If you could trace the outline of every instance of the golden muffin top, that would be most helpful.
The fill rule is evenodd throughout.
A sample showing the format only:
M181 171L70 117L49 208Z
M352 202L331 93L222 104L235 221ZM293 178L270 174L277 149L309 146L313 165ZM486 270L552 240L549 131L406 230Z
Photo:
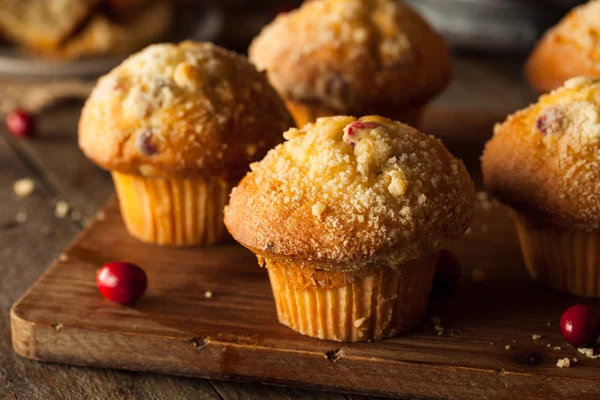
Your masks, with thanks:
M281 133L292 125L291 118L282 102L263 74L258 72L245 58L209 43L197 43L188 41L177 44L163 44L153 45L132 56L99 80L83 109L79 125L79 145L88 157L104 168L150 177L232 176L241 178L250 162L262 158L268 149L281 141Z
M305 3L297 10L278 16L252 43L249 52L251 60L262 70L266 70L272 83L285 99L328 106L340 114L360 113L392 108L396 105L420 105L441 90L450 81L451 65L449 51L442 38L430 28L420 16L407 6L395 0L314 0Z
M557 25L548 31L536 46L529 59L526 68L528 77L533 87L540 92L548 92L559 87L570 78L582 75L588 75L600 77L600 67L598 63L600 59L600 0L593 0L571 10Z
M402 263L438 249L443 239L461 234L469 227L473 206L473 184L461 161L450 154L440 141L406 125L376 116L359 118L339 116L318 119L315 124L308 124L302 129L290 129L284 135L287 141L271 150L263 160L251 165L251 170L232 193L229 205L225 208L225 223L235 239L259 255L272 260L302 262L304 266L328 270L355 271L368 267L397 266Z
M554 222L569 227L579 227L593 229L600 227L600 190L597 185L600 180L600 79L579 77L568 80L563 87L541 97L537 103L508 117L505 122L496 126L493 138L487 143L482 159L482 167L486 186L500 199L516 209L549 218Z

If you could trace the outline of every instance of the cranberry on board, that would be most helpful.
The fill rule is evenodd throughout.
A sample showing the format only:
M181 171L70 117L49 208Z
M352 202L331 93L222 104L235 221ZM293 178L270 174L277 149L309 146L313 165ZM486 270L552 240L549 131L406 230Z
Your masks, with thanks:
M451 252L448 250L445 249L441 250L433 280L432 289L435 292L446 292L452 290L456 285L461 275L461 266L457 257Z
M596 341L600 332L600 318L597 312L591 306L583 304L578 304L568 308L562 315L560 321L560 325L563 336L567 342L576 347L580 347L592 344Z
M22 109L16 109L7 114L6 119L6 124L7 128L12 135L19 137L30 137L34 136L35 130L35 119L33 115L27 111Z
M135 303L144 293L147 287L147 280L145 272L138 266L134 264L126 262L112 262L105 265L97 271L96 280L98 289L104 297L112 301L125 305Z

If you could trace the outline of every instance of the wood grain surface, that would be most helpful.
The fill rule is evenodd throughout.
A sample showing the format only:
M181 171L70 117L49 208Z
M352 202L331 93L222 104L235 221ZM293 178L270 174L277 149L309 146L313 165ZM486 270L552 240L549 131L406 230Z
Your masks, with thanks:
M249 381L388 396L479 399L484 398L600 398L600 361L587 359L563 341L557 324L562 310L581 299L552 291L528 279L522 261L509 210L479 193L475 218L471 233L449 245L461 258L464 276L455 292L431 298L428 314L421 326L407 336L375 343L343 344L306 338L278 324L265 271L257 267L254 255L237 245L218 246L205 249L166 249L144 244L128 236L121 222L116 201L112 200L96 220L11 310L14 349L25 357L56 362L234 380ZM431 110L423 129L442 137L449 148L466 160L478 182L477 161L483 145L499 115L487 112ZM136 262L147 271L150 283L148 293L135 307L124 307L108 302L96 293L94 271L105 262L124 259ZM579 362L567 370L556 367L557 359L579 357ZM445 329L441 336L429 320L439 316ZM470 279L474 269L483 271L487 279L480 281ZM228 393L227 387L216 388L219 394ZM213 292L212 299L204 298L205 291ZM598 307L599 301L586 301Z

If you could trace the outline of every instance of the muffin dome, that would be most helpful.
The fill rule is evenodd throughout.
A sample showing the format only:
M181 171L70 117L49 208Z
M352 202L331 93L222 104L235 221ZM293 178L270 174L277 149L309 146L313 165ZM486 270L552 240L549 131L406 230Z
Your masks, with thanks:
M496 126L493 138L487 143L482 159L482 168L486 187L502 201L507 203L517 210L552 219L554 223L571 228L577 227L589 229L600 229L600 190L597 185L600 180L600 80L580 77L567 81L563 87L540 98L539 102L508 117L504 123Z
M351 117L337 117L321 118L299 130L294 128L283 134L287 141L270 151L262 161L251 165L251 170L234 190L225 212L225 224L236 240L260 256L277 261L293 260L305 267L339 271L355 271L373 267L397 267L402 263L437 250L443 239L462 234L468 227L472 216L473 184L461 161L452 156L438 140L406 125L380 117L370 116L358 119Z
M188 41L178 44L163 44L153 45L132 56L99 80L83 109L79 125L79 145L86 155L102 167L127 174L164 178L205 176L241 177L246 170L249 162L259 159L280 140L281 133L292 125L292 121L284 105L263 74L258 72L245 58L208 43L196 43Z
M329 108L336 114L363 114L367 112L379 113L383 110L392 110L399 106L421 105L438 92L450 81L451 65L449 50L440 36L432 30L422 18L408 7L395 0L315 0L304 3L298 10L278 16L253 42L249 50L250 58L261 70L266 70L271 82L284 98L299 102L320 104Z
M600 1L592 0L585 4L575 8L557 25L548 31L536 46L527 63L526 72L531 85L540 92L548 92L562 86L565 81L571 78L583 75L600 77L600 65L598 61L600 57Z

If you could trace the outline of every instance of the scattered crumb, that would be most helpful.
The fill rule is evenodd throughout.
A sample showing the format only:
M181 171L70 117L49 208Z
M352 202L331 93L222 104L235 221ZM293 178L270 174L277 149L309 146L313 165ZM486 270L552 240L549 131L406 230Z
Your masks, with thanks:
M484 271L478 268L476 268L471 271L471 279L476 282L482 282L486 280L487 279L486 275Z
M560 368L566 367L564 368L569 368L571 363L570 362L569 358L564 358L558 360L556 365Z
M542 338L542 336L538 334L533 334L532 337L533 340L537 340Z
M495 343L491 342L488 344L492 345Z
M100 221L102 221L106 219L106 214L102 211L101 211L96 214L96 219Z
M55 216L58 218L64 218L68 213L70 208L68 203L64 201L61 200L56 203L55 212Z
M578 359L574 357L573 359L573 363L577 363L578 361Z
M15 220L19 223L24 223L27 219L27 214L24 212L18 212L15 217Z
M511 346L510 345L506 345L505 348L506 350L510 350Z
M516 343L516 340L513 339L512 342L515 343Z
M354 321L354 325L356 328L360 328L364 323L366 320L365 316L360 318Z
M552 349L560 351L561 349L561 347L559 346L557 346Z
M16 195L21 198L27 197L32 194L35 189L35 183L32 179L28 178L24 178L14 182L13 189Z
M57 323L51 324L51 328L55 330L56 332L60 332L63 328L63 324L59 322L60 323Z
M442 326L438 324L439 325L435 325L434 328L437 332L437 335L440 336L444 333L445 328Z
M472 227L468 227L464 234L467 235L471 234L472 232Z
M578 351L583 354L587 357L589 358L596 359L600 358L600 354L596 355L594 355L594 352L592 348L578 348Z
M210 291L206 291L204 295L206 297L204 298L211 299L213 297L213 293Z
M551 323L549 322L548 321L546 325L548 326L551 326Z
M64 262L68 260L68 256L64 253L60 253L59 257L58 258L59 261Z
M547 344L547 347L551 347L551 344Z
M437 316L433 316L432 318L431 316L431 323L433 323L435 325L441 325L441 318Z

